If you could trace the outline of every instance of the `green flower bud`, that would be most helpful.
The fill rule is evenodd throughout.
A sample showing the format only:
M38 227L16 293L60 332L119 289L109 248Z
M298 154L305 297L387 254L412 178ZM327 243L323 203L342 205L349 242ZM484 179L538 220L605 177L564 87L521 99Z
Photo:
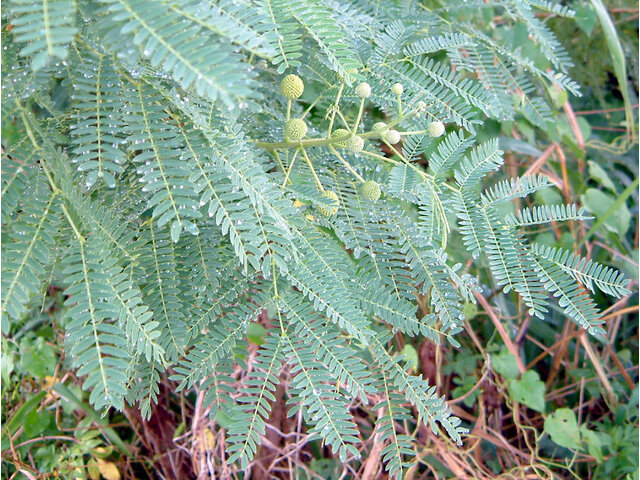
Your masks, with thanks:
M280 88L282 93L286 98L291 99L295 99L299 98L302 94L304 90L304 84L301 78L294 74L290 74L285 76L281 82Z
M403 85L400 83L395 83L391 88L392 93L396 95L401 95L403 92Z
M333 139L340 139L344 138L344 141L333 143L336 148L340 148L342 149L347 148L347 140L350 136L350 132L343 128L339 128L332 132L331 137Z
M323 197L333 200L336 205L334 206L330 206L326 207L322 205L318 205L318 211L324 216L328 217L333 215L338 212L339 206L338 195L334 192L329 190L323 191Z
M295 118L297 119L291 119L285 123L285 137L292 141L300 140L306 136L308 128L305 122L301 119Z
M361 188L361 192L363 197L373 202L375 202L380 198L381 194L381 189L378 183L374 181L370 180L364 183Z

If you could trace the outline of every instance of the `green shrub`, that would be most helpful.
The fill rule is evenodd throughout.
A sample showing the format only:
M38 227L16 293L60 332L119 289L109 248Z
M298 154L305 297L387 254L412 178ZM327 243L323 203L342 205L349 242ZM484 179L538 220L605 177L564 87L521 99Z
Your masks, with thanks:
M221 2L116 0L93 2L15 0L5 8L3 71L3 120L12 140L4 145L3 194L2 330L5 335L36 303L51 282L65 287L66 353L98 410L136 404L149 417L165 371L184 389L199 388L212 415L222 410L232 420L227 434L229 460L245 467L257 451L282 370L289 369L288 398L291 416L300 410L310 432L329 445L342 461L359 456L360 434L349 408L356 399L379 414L376 426L385 445L382 456L389 473L399 479L415 454L411 435L395 421L407 419L409 403L435 434L442 428L458 444L466 430L432 384L409 370L390 342L394 332L457 344L466 306L480 289L473 275L448 262L448 250L463 243L472 259L486 258L498 287L518 293L530 315L544 319L554 297L565 315L596 336L603 332L598 308L586 291L598 289L617 298L628 293L624 276L597 263L527 240L529 228L540 224L590 219L577 205L524 207L504 216L504 205L553 186L546 176L527 176L486 183L492 173L503 168L503 152L497 138L478 138L475 130L485 122L521 118L542 129L553 119L547 96L551 86L579 96L579 86L566 75L572 61L546 25L535 15L540 9L569 17L571 10L548 2L508 0L492 7L504 12L505 26L495 27L468 13L471 1L450 2L439 10L404 2L246 0ZM246 356L247 329L259 319L266 330L256 356ZM522 49L514 32L526 32L533 41ZM282 78L296 73L303 82L282 87ZM245 373L240 380L231 377L235 364Z

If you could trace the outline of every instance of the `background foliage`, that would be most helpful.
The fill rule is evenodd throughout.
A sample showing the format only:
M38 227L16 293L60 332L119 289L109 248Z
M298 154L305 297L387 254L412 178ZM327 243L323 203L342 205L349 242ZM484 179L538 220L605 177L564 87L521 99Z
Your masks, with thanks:
M274 158L258 152L249 140L281 141L286 102L276 93L281 75L297 69L307 86L296 115L322 94L308 118L314 134L320 134L340 79L357 67L374 89L364 120L393 119L395 103L387 88L396 80L405 84L407 103L424 90L430 103L427 116L447 120L451 132L474 132L481 160L500 148L505 162L485 185L523 174L543 173L562 188L541 190L519 207L578 203L596 218L591 223L561 222L527 227L528 238L541 245L572 250L625 273L637 291L637 124L637 11L626 3L574 2L566 7L545 2L477 2L359 4L259 2L261 16L242 2L160 2L108 1L94 3L18 1L3 10L3 349L3 476L7 478L194 478L210 474L241 479L245 470L222 460L224 451L248 462L247 422L258 421L265 438L250 464L253 477L374 478L382 458L392 472L405 471L408 478L638 478L637 298L623 295L619 301L597 292L594 305L603 310L608 337L589 337L565 315L568 309L543 305L533 294L506 292L489 272L492 256L472 259L455 229L449 234L447 266L461 263L482 288L479 305L460 299L438 305L433 291L416 302L422 314L440 313L438 321L415 327L384 311L394 304L366 305L376 294L361 295L351 312L327 285L346 281L346 266L324 273L323 259L339 267L347 256L326 246L339 239L361 263L358 290L365 290L375 258L359 247L365 234L384 239L388 232L372 230L375 221L351 201L360 197L354 179L321 151L312 156L324 184L338 190L346 211L327 221L316 212L323 202L307 169L294 171L289 200L264 186L283 177ZM368 394L388 388L384 367L369 385L353 341L361 329L354 311L366 311L397 328L376 352L389 366L402 365L397 382L435 385L470 431L461 448L415 421L432 407L406 403L406 386L368 400L388 403L383 409L363 408ZM430 228L437 242L444 241L429 207L407 195L420 180L409 170L372 169L362 157L347 157L363 175L383 183L384 199L366 209L408 222L407 246ZM286 398L304 396L308 386L292 371L283 373L288 389L277 378L285 359L297 356L313 377L327 365L348 395L320 379L322 401L310 407L311 424L287 416ZM406 137L402 152L433 172L462 138L451 133L439 144L424 136ZM273 291L273 269L289 262L290 239L282 225L299 230L295 250L327 249L300 269L288 269L279 302L262 311ZM317 227L291 223L293 198L301 199ZM280 313L293 321L288 336L267 335ZM258 400L229 409L239 379L245 393ZM359 100L346 87L344 112L353 121ZM394 463L390 446L397 445L418 464ZM323 418L344 421L337 437L323 432ZM620 35L619 51L603 23L601 6ZM415 272L412 262L439 260L424 253L397 258ZM431 329L446 334L462 329L453 342L438 344ZM469 156L454 178L470 176L477 162ZM548 70L563 72L552 79L581 97L568 96L551 83ZM394 198L418 204L418 209L392 210ZM349 218L359 218L358 235L347 236ZM320 345L320 338L331 347L319 355L304 344ZM494 212L497 220L516 212L507 206ZM56 192L40 165L50 165ZM442 308L459 308L447 323ZM620 51L629 77L620 79ZM176 363L170 372L157 367L167 361ZM424 283L418 272L405 283ZM83 340L95 334L102 339L92 345ZM334 352L353 363L333 362ZM384 146L378 153L399 159ZM532 317L546 307L543 321Z

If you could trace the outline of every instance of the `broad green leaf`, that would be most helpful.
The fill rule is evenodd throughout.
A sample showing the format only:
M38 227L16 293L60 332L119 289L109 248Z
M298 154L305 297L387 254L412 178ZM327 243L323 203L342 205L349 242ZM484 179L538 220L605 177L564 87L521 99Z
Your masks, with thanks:
M616 198L599 190L590 187L581 198L581 200L587 210L599 218L609 215L604 223L608 230L621 236L625 234L629 228L631 215L625 203L615 206ZM610 214L609 212L613 207L613 210Z
M520 380L511 380L509 384L509 392L512 399L517 402L521 403L538 412L544 412L545 408L545 385L540 379L539 374L531 369L523 373Z
M557 444L563 447L574 449L580 448L580 433L575 414L570 408L560 408L545 418L544 427L545 433L549 434L552 440Z
M589 170L589 176L596 181L601 185L606 188L612 190L610 191L616 192L616 189L612 181L609 176L606 172L600 165L590 159L588 162Z
M491 356L491 363L494 370L507 380L513 380L517 378L519 374L517 363L515 358L512 354L505 350L501 350L500 354Z

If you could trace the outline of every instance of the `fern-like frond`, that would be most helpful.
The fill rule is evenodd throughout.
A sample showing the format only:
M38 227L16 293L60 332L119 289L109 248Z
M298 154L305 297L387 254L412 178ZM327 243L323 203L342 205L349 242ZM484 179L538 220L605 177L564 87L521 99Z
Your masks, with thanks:
M390 195L403 199L412 193L415 186L421 181L420 176L417 172L406 164L402 163L394 166L390 172L387 186L387 190Z
M265 434L265 424L269 417L271 410L271 404L276 401L274 393L279 382L279 374L283 364L284 358L283 348L284 344L283 337L278 334L271 334L266 337L254 361L251 378L244 380L245 386L237 400L237 404L232 412L232 422L229 429L228 438L230 445L226 452L230 454L228 464L239 460L243 469L247 468L249 463L253 458L261 441L261 436Z
M540 49L556 68L565 73L573 64L567 52L557 39L551 29L544 24L540 19L536 17L529 0L511 0L512 8L507 8L510 13L514 14L518 17L525 23L530 34Z
M332 447L333 452L338 455L341 461L346 461L349 455L359 458L360 454L355 446L359 441L357 428L348 410L348 405L343 396L339 394L335 385L327 382L327 372L323 365L316 360L316 355L313 347L294 337L292 332L282 331L285 357L291 366L290 392L296 404L289 410L288 415L292 415L301 410L306 420L313 426L308 432L313 435L317 435Z
M122 101L123 83L116 72L110 59L104 55L96 55L87 51L81 58L81 66L74 76L72 100L72 105L76 112L75 121L71 128L72 142L74 146L72 162L78 164L77 169L86 173L85 181L86 187L91 187L100 179L110 188L116 187L115 175L123 172L126 155L122 145L126 142L122 132L124 125L121 111L123 106Z
M487 116L500 119L500 115L495 110L495 106L490 95L481 83L464 77L458 72L453 71L448 65L437 62L431 58L425 58L424 60L416 59L412 62L413 67L420 72L427 78L451 92L457 97L464 99L467 104L471 104L483 111ZM422 85L428 85L428 82L423 82Z
M373 392L370 385L371 381L365 364L360 361L353 350L340 337L340 331L330 324L325 324L317 315L306 301L291 294L285 294L278 299L278 305L283 306L283 313L289 322L290 328L295 337L313 346L316 352L316 359L322 363L336 380L353 397L360 397L364 404L368 403L366 395Z
M625 279L624 274L610 267L607 267L591 259L587 259L571 252L558 248L548 247L541 244L531 244L531 250L534 256L544 259L560 268L586 287L591 291L596 292L594 286L606 293L619 298L630 294L631 292L627 287L631 279Z
M462 443L461 435L467 432L465 428L460 426L460 420L456 417L451 416L451 409L445 402L444 397L437 397L435 386L430 386L429 382L418 376L409 375L400 363L402 357L392 357L385 345L391 334L386 334L375 338L370 347L372 354L386 372L389 382L402 392L406 400L416 407L420 420L428 424L434 434L438 434L438 423L442 426L451 438L458 444Z
M130 347L137 355L144 356L148 362L164 364L164 349L159 343L160 332L159 323L153 319L153 313L148 306L142 303L141 292L131 280L126 272L118 272L115 267L110 277L105 280L110 289L114 303L109 306L113 309L113 318L119 318L119 325L125 333Z
M471 132L475 130L474 126L477 121L475 112L463 97L459 96L457 91L453 91L448 87L436 82L421 68L421 64L416 64L407 60L399 60L382 66L378 69L382 76L382 82L376 82L376 90L383 92L389 92L392 85L397 82L403 83L406 97L411 99L411 103L420 100L426 101L428 118L432 118L447 122L453 122ZM390 97L382 102L382 106L388 106L392 104L394 98ZM374 101L378 100L376 96L372 96Z
M472 41L466 34L455 32L447 32L442 35L428 37L422 38L406 46L403 50L404 54L410 57L436 53L441 50L456 49L468 46Z
M473 258L478 258L483 249L483 226L481 208L476 202L476 196L468 192L462 192L454 196L454 201L453 203L458 221L459 232L462 236L463 244L472 255Z
M459 186L461 191L475 188L486 174L499 168L503 162L503 151L500 150L497 139L493 139L477 146L472 150L470 154L464 158L455 172L455 179Z
M555 264L546 259L531 255L532 262L537 274L545 289L558 299L558 303L566 315L592 335L602 335L606 332L601 327L604 323L596 305L586 292L575 280L571 275L562 269L560 265Z
M161 371L161 366L148 362L143 359L139 359L139 361L134 364L129 373L130 379L126 399L131 406L138 402L141 412L142 418L146 420L150 419L152 412L153 405L157 404L157 398L159 394L159 386L161 379L160 375Z
M216 3L199 0L180 0L170 5L171 11L208 31L225 38L232 43L259 57L273 59L276 53L274 46L274 33L268 27L272 26L263 10L253 2L245 0L223 0Z
M27 203L21 202L21 214L12 222L11 230L3 234L2 255L2 302L3 332L8 326L8 319L19 319L27 310L31 299L42 289L45 278L45 270L53 258L52 251L55 247L59 221L61 213L58 196L50 191L43 179L30 189Z
M340 76L348 81L350 71L360 68L361 64L356 57L345 40L346 35L331 16L330 12L324 4L318 0L304 0L288 3L289 12L300 25L303 30L314 40L327 60L330 67Z
M400 433L396 430L395 421L399 422L411 420L411 415L409 411L404 405L405 399L395 391L395 386L390 375L382 368L379 373L378 389L383 393L383 401L372 407L372 411L381 411L376 422L376 432L380 437L380 441L388 444L381 451L382 460L386 463L385 468L391 477L398 479L404 478L404 472L414 464L406 459L415 456L415 452L412 445L412 437L406 434Z
M438 180L445 178L451 169L463 156L467 149L473 145L475 136L471 136L465 137L463 132L452 131L438 145L437 152L433 152L429 158L429 168L435 179Z
M176 375L171 378L180 382L178 390L189 388L205 379L220 361L231 356L231 352L242 339L246 331L248 323L258 317L264 306L257 307L253 304L251 308L244 305L238 305L234 310L229 309L215 322L211 324L206 332L199 335L191 342L189 351L185 358L175 368Z
M524 243L516 234L513 228L501 223L494 212L487 209L480 209L483 221L482 227L484 248L488 258L491 271L498 284L504 287L503 291L507 293L513 289L520 294L524 302L529 308L529 314L543 318L543 314L547 312L547 301L541 284L531 270L532 260L531 256L524 247Z
M35 71L40 69L52 59L63 59L67 57L69 44L73 41L76 32L75 17L75 3L71 0L41 0L35 2L31 0L12 0L8 5L13 27L12 32L18 42L27 44L20 51L20 55L31 58L31 68Z
M483 191L480 196L482 204L486 206L508 201L518 198L523 198L536 192L542 190L551 186L548 176L540 175L517 177L503 180Z
M566 205L563 204L559 205L542 205L531 208L527 207L519 210L514 214L510 214L505 217L505 221L509 226L522 227L546 223L571 220L576 221L589 220L594 218L584 214L584 208L579 207L575 204Z
M166 232L156 229L152 222L147 222L147 228L141 231L141 236L145 239L146 247L140 257L140 262L147 275L148 283L142 286L143 302L151 308L154 320L158 322L161 333L158 341L165 351L167 359L172 361L177 359L182 353L189 339L190 334L186 321L189 312L182 301L173 243Z
M144 0L100 0L105 5L108 15L102 19L103 41L110 44L112 49L125 58L130 54L132 43L137 46L142 57L146 59L155 67L161 68L186 90L193 86L198 94L213 100L220 98L230 103L234 97L249 95L246 79L250 76L247 71L236 57L229 45L220 42L199 25L172 8L170 3L156 2L151 9L148 2ZM201 6L206 10L212 7L202 1Z
M302 37L298 32L298 25L288 10L287 5L290 3L286 0L256 0L257 5L261 8L268 22L265 26L265 30L271 28L273 32L273 38L272 43L276 53L272 61L278 68L278 73L282 73L288 69L298 67L302 64L299 59L302 55Z
M108 281L112 276L115 261L108 250L98 243L79 238L66 259L66 266L63 272L70 286L64 291L68 298L65 303L69 308L65 315L70 319L66 329L68 334L66 342L72 364L78 369L78 375L87 377L82 385L84 389L90 391L90 402L97 409L113 406L121 411L124 407L124 398L126 394L127 374L130 356L125 333L117 324L112 322L113 314L113 305L116 301L113 289L109 286Z
M142 190L149 193L148 207L153 209L153 215L159 227L169 224L172 241L177 242L182 231L186 230L193 234L197 234L198 230L193 220L201 216L193 184L189 179L193 165L182 160L180 132L165 112L162 104L158 103L161 99L154 91L141 85L132 85L126 101L127 114L125 114L128 150L136 153L133 161L138 164L137 172L141 175L141 181L146 184Z

